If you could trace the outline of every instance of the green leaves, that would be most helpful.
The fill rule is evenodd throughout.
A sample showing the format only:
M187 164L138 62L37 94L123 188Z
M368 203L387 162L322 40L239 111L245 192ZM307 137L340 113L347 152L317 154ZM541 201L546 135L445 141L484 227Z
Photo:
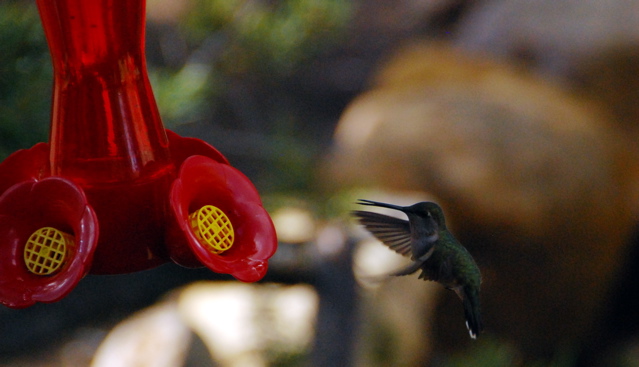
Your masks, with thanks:
M221 67L232 73L241 73L253 70L269 73L285 74L322 52L327 47L338 40L343 33L351 16L352 6L350 2L334 0L289 0L274 2L254 0L198 0L185 21L185 27L195 40L201 41L206 37L217 32L225 33L227 40Z
M34 2L1 1L0 7L0 159L4 159L7 155L20 148L27 148L37 142L46 140L49 123L49 113L51 97L52 71L47 46Z

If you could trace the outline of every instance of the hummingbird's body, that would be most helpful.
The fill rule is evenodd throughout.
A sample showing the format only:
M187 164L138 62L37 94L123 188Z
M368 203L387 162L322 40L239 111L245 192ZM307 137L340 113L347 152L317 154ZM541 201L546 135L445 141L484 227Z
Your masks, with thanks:
M354 211L353 213L366 228L378 239L390 248L400 254L410 257L413 262L405 268L391 274L393 276L402 276L412 274L421 269L419 278L439 282L447 288L455 291L463 303L467 327L472 338L476 338L483 328L480 315L480 306L479 295L481 276L479 269L469 252L462 246L446 228L445 219L441 209L437 204L430 202L422 202L405 207L367 200L360 200L358 204L389 208L403 211L408 217L408 221L376 213L364 211Z

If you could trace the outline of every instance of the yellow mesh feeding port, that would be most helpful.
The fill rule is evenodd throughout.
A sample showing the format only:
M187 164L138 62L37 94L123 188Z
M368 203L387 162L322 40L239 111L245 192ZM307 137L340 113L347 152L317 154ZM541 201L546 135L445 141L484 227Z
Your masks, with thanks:
M234 239L234 232L233 227L229 219L223 211L216 207L211 205L206 205L201 208L189 216L191 227L199 241L206 245L208 250L213 253L219 254L229 249L233 245Z
M48 275L52 274L60 269L64 263L67 253L67 249L74 245L74 237L68 234L51 227L44 227L35 231L28 240L24 250L24 261L29 271L37 275Z

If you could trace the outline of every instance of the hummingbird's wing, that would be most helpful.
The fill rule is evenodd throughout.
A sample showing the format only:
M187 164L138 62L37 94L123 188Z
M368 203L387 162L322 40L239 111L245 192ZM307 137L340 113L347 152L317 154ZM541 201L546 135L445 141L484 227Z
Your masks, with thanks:
M409 221L377 213L365 211L353 211L353 215L357 217L360 223L379 240L391 249L400 254L406 256L411 256L411 235Z

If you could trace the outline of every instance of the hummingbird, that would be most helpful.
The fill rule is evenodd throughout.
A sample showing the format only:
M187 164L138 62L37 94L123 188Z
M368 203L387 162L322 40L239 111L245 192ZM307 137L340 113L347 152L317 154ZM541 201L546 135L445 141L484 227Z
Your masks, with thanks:
M388 275L393 276L402 276L409 275L421 270L420 279L433 281L441 283L444 287L455 292L462 301L467 326L471 338L475 339L483 328L480 312L480 301L479 296L481 280L480 270L469 252L461 244L446 227L444 214L440 206L433 202L420 202L410 206L400 206L368 200L359 199L357 204L387 208L398 210L406 214L409 221L377 213L365 211L352 211L360 223L380 241L394 251L400 254L411 258L413 263Z

